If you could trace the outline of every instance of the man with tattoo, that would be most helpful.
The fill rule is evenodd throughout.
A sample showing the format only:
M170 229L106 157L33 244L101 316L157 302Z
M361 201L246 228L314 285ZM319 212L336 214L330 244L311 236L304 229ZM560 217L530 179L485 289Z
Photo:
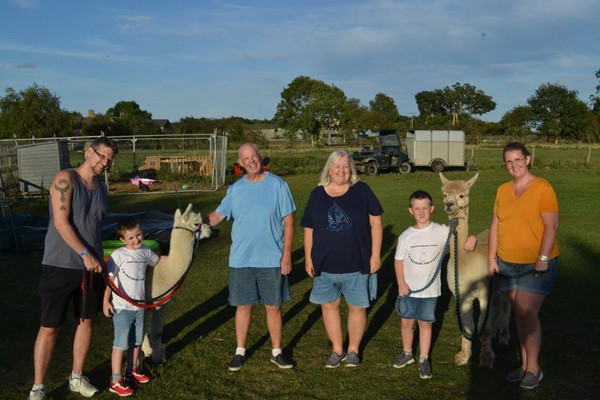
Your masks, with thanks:
M78 321L73 342L73 364L68 386L71 391L90 397L99 392L82 373L92 338L93 322L98 310L102 310L104 284L100 274L103 268L103 255L101 230L107 202L107 188L99 177L110 168L119 148L108 138L102 137L95 140L85 152L85 159L77 168L60 171L55 177L50 187L49 224L46 237L39 290L41 298L41 321L34 349L34 365L35 371L34 384L29 396L30 400L46 399L44 382L52 359L60 330L66 319L67 308L72 300L75 317Z

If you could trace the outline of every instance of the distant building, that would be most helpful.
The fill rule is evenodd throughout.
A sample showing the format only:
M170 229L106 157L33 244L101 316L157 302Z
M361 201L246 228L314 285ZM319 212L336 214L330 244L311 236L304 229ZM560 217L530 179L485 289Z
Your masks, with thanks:
M174 130L172 125L168 119L152 119L152 122L160 128L162 133L172 133Z

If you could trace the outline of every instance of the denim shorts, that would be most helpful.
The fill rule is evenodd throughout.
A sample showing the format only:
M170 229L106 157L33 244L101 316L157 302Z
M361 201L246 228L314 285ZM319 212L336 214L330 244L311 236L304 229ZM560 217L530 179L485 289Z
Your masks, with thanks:
M343 296L350 305L361 308L368 308L370 304L369 297L369 275L358 272L335 274L322 272L320 276L315 276L313 282L313 287L310 296L310 302L314 304L325 304L333 302L339 299Z
M559 256L548 260L548 273L541 277L536 277L531 273L535 268L535 263L531 264L517 264L507 262L498 257L497 260L499 268L500 279L502 292L506 292L520 290L545 295L549 294L557 275Z
M228 301L231 306L254 305L261 303L270 306L280 306L286 301L291 299L290 291L287 276L282 276L280 267L274 268L230 268L228 280L229 290L229 296Z
M142 344L144 333L144 310L115 310L115 314L112 316L114 327L114 334L113 349L127 350L130 345L138 346Z
M404 319L414 319L425 322L434 323L435 321L435 310L438 299L437 297L417 298L408 296L406 297L398 298L396 305L396 311L399 316Z

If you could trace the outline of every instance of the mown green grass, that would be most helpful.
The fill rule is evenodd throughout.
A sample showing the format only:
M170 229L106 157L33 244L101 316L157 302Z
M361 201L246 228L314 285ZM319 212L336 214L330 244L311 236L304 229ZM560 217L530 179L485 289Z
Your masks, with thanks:
M261 308L256 308L248 342L250 358L240 373L229 373L226 367L235 348L233 309L227 305L227 266L231 224L226 222L220 225L212 237L199 245L190 274L179 293L170 304L164 334L168 355L167 364L152 366L156 378L134 396L146 399L213 399L232 398L323 399L342 398L365 399L502 399L509 398L538 399L592 399L600 395L597 377L600 372L600 319L597 312L600 302L598 260L600 256L600 217L597 213L600 195L600 173L596 170L581 168L573 171L540 167L535 173L548 179L557 192L561 209L559 240L561 252L560 272L554 289L544 305L541 315L544 337L541 362L546 377L538 389L526 392L504 380L504 375L516 365L518 352L513 341L508 348L496 348L498 356L494 370L479 369L476 355L468 366L458 367L452 361L461 341L454 310L454 301L446 289L438 304L438 319L432 353L433 380L421 380L414 365L399 370L392 367L393 358L401 349L399 321L392 308L397 292L393 270L393 256L397 236L413 222L407 211L407 197L416 189L429 190L439 208L434 212L434 221L443 222L439 176L425 171L407 175L389 174L361 178L373 188L384 207L384 242L380 278L379 297L369 311L369 320L362 348L363 364L358 368L324 369L324 363L331 350L322 322L319 308L307 301L312 282L303 270L302 228L297 227L293 253L294 267L291 276L292 300L284 306L284 344L297 362L294 370L280 370L269 362L270 344ZM39 303L37 292L41 257L38 253L22 256L2 255L3 289L0 295L3 325L0 344L0 399L26 398L33 380L32 349L38 325ZM110 212L135 212L146 210L173 212L178 205L194 204L196 210L206 213L214 209L224 194L223 189L213 193L110 197ZM478 232L488 227L496 187L510 177L498 168L479 171L480 176L471 193L471 232ZM105 387L110 371L111 321L100 316L86 369L91 381L102 389L98 399L115 398ZM80 397L69 393L65 384L70 367L71 337L74 325L71 321L64 328L46 384L53 399L75 399ZM298 206L297 223L301 218L308 196L318 179L317 174L302 174L286 177ZM448 172L449 179L466 179L475 172Z

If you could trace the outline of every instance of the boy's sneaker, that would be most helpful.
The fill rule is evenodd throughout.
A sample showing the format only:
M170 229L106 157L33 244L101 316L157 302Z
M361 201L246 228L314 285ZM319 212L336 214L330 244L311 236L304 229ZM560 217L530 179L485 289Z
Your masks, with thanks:
M134 392L134 390L126 384L125 384L123 379L122 378L115 382L111 381L109 387L109 391L113 393L115 393L121 397L131 396Z
M276 364L279 368L284 369L289 369L294 367L294 365L293 361L289 360L283 353L281 353L276 356L272 356L270 360L272 363Z
M128 378L142 384L148 383L151 379L152 378L148 375L138 371L137 369L133 369L130 373L127 374L127 378Z
M348 354L344 351L341 355L335 352L332 352L332 353L326 362L326 368L335 368L339 366L341 362L346 360Z
M419 366L420 376L422 379L428 379L432 378L432 374L430 362L426 360L418 364L420 365Z
M88 378L82 375L75 377L71 375L69 378L69 382L68 386L70 391L78 393L86 397L91 397L95 394L100 392L96 387L89 383Z
M348 352L345 362L345 366L348 367L358 367L360 364L360 359L357 353L355 352L350 352L349 354Z
M526 372L521 381L520 387L526 389L533 389L537 387L541 381L543 377L543 373L541 369L540 369L539 373L536 375L528 371Z
M398 368L403 368L407 365L411 364L415 362L414 356L403 351L401 354L396 357L394 363L393 362L393 367Z
M29 395L28 400L46 400L45 394L45 390L43 389L37 389L35 390L31 390Z
M525 374L525 372L521 366L519 368L511 372L506 375L506 380L509 382L520 382Z
M229 371L239 371L243 366L245 361L245 357L241 355L237 354L235 354L232 359L228 366Z

